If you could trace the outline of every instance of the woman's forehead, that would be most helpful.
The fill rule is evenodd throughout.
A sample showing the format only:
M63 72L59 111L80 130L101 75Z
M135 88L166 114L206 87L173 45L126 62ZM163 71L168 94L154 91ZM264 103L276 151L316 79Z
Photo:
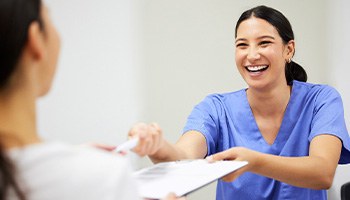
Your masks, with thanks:
M267 21L263 19L254 17L251 17L247 19L241 22L242 23L238 26L237 33L237 38L242 37L249 36L249 35L253 36L262 35L279 35L276 28Z

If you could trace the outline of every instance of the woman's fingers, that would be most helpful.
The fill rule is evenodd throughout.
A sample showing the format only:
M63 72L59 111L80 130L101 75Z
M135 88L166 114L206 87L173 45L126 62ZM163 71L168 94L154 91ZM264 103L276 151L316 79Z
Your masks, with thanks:
M158 124L154 123L151 123L150 126L150 130L153 144L149 150L149 155L156 153L156 152L161 146L163 140L162 131Z
M212 155L207 157L206 159L210 162L213 162L223 160L233 160L237 159L237 154L236 156L235 149L233 148L226 150Z
M147 124L143 123L139 123L135 125L134 125L130 131L128 132L129 137L137 137L139 138L139 142L137 146L133 149L134 152L141 156L150 155L152 155L158 151L163 141L162 131L159 126L155 123Z
M243 147L235 147L230 149L211 155L206 158L209 162L213 162L223 160L234 160L241 161L243 160L248 161L248 165L246 165L243 167L223 177L222 180L226 182L230 182L234 181L234 180L245 172L250 170L251 168L253 163L255 163L251 161L254 160L254 155L257 154L253 151Z

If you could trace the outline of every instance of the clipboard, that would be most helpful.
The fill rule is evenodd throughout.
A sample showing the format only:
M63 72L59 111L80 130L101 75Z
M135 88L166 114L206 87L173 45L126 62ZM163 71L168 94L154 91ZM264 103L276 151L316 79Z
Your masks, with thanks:
M248 164L246 161L218 161L211 163L204 159L196 159L194 160L188 160L168 162L161 163L136 171L133 175L136 180L139 192L139 196L143 198L154 199L162 199L168 194L172 192L178 197L184 196L203 187L236 170Z

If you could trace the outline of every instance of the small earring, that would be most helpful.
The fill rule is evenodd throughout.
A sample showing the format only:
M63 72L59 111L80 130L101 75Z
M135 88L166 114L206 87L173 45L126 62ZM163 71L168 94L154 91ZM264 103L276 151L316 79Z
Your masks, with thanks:
M292 61L290 57L287 61L288 64L291 63L291 62Z

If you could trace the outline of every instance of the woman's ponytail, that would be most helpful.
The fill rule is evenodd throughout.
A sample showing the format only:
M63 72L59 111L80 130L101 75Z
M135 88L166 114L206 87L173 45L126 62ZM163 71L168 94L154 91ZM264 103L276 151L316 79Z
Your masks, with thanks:
M285 68L285 73L287 84L290 85L293 80L301 81L302 82L306 82L307 80L307 74L303 67L296 63L297 62L292 61L291 62L287 62Z

